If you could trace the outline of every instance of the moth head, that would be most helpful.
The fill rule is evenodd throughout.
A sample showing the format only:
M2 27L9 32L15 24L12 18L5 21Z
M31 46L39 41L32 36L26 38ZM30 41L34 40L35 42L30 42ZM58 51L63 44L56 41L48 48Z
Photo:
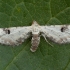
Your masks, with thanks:
M41 26L35 21L33 21L32 24L32 26Z
M40 32L40 25L35 21L33 21L32 26L32 34L39 34Z

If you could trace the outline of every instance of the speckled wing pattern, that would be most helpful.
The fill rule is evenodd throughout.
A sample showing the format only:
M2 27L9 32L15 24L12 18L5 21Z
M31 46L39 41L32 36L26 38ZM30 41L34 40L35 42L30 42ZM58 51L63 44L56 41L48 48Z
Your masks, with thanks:
M70 43L70 25L52 25L48 26L42 26L42 30L43 34L46 38L48 38L54 42L60 44Z
M30 27L12 27L8 28L0 28L0 43L2 44L9 45L13 45L11 46L22 44L20 43L24 42L24 40L28 38L30 36L29 31L30 33Z
M33 24L30 26L16 27L4 28L0 28L0 42L1 44L10 45L12 46L22 44L23 41L24 43L24 40L31 36L32 36L31 43L32 45L30 49L32 52L35 52L37 49L39 45L40 41L40 36L43 36L45 38L46 42L48 42L50 44L47 39L48 38L54 42L60 44L70 43L70 25L53 25L47 26L49 25L44 26L40 26L36 21L33 21Z

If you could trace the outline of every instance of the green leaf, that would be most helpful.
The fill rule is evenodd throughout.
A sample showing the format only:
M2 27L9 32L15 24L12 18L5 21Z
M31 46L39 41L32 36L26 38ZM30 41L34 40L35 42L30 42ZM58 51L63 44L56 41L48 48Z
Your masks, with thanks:
M43 37L41 37L41 41L39 46L36 52L34 53L33 54L30 50L31 44L31 38L28 39L21 45L13 47L2 45L0 45L0 70L70 70L70 44L61 45L53 43L52 42L48 40L54 47L52 47L47 43L46 42ZM55 25L62 24L69 24L70 22L70 1L68 0L0 0L0 25L1 29L3 26L4 28L7 27L25 26L27 26L25 25L30 26L33 20L35 20L41 25L50 24L51 26L51 24Z

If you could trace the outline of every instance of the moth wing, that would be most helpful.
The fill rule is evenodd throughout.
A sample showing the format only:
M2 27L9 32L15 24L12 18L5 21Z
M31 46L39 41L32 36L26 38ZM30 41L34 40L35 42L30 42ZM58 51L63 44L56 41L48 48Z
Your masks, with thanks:
M53 25L49 26L42 26L41 28L42 32L41 30L42 34L42 36L46 37L53 41L53 42L61 44L66 43L70 43L70 25Z
M28 38L30 35L31 28L29 27L13 27L9 28L0 28L0 42L1 44L10 45L18 45L22 43L23 41L24 43L24 40Z

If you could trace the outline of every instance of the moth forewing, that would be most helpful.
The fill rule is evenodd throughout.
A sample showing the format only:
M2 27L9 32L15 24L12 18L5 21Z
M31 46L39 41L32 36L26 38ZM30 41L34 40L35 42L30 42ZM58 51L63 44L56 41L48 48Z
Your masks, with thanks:
M4 28L2 32L3 33L5 34L0 37L0 42L1 44L10 45L12 46L22 44L22 42L25 42L23 41L29 37L31 35L27 34L31 32L31 28L29 27L12 27L8 28Z
M70 43L70 26L68 25L53 25L47 26L48 25L40 27L42 28L43 35L51 40L56 43L61 44Z

